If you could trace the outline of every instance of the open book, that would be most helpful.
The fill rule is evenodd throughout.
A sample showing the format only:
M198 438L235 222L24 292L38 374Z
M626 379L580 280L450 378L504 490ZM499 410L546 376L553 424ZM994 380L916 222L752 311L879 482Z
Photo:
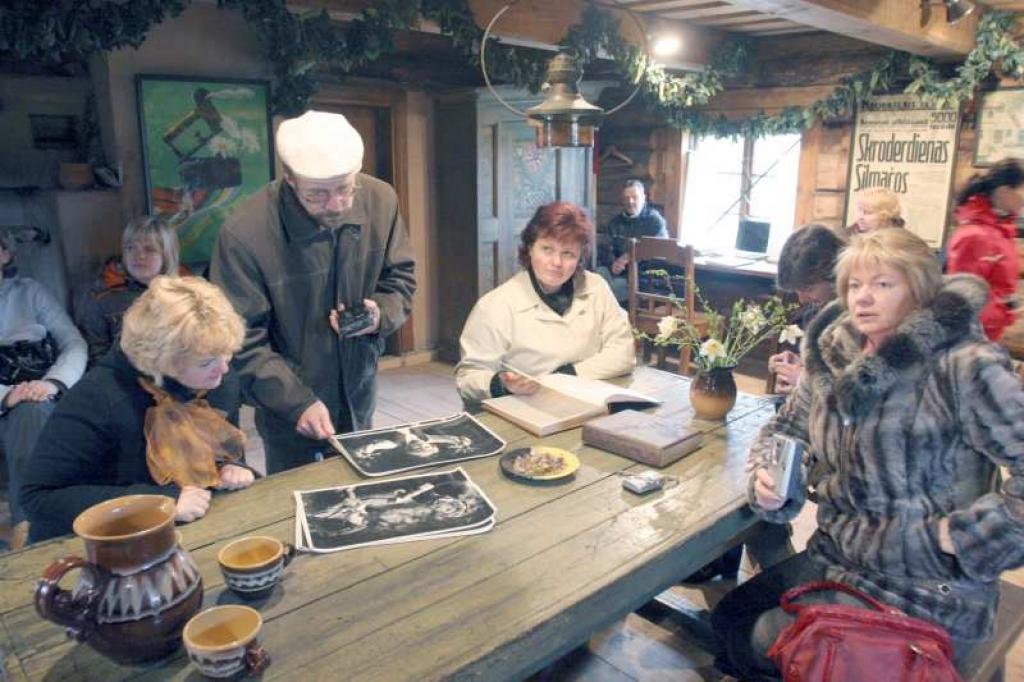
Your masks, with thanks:
M531 378L542 386L533 395L510 395L482 400L483 407L538 436L544 436L577 427L594 417L626 409L642 409L660 404L660 401L647 395L603 381L583 378L566 374L552 374Z

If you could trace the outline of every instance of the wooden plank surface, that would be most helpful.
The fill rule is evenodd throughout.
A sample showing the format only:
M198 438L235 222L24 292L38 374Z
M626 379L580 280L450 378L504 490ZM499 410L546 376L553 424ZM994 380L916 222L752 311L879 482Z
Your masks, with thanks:
M259 607L265 619L263 640L274 661L264 678L323 678L341 670L351 680L514 679L540 668L635 608L730 545L753 521L744 503L746 449L771 410L762 400L742 395L726 423L692 422L706 432L703 449L665 469L679 484L653 496L638 497L621 489L620 473L643 468L628 460L581 444L580 428L543 439L544 443L575 451L583 462L573 481L557 486L521 486L502 477L494 457L462 463L472 479L485 490L498 509L497 527L487 534L296 557L279 589ZM182 653L149 666L119 666L84 646L67 641L60 628L39 618L30 604L36 578L49 562L63 555L81 553L81 541L67 537L0 558L0 649L10 679L181 679L194 675ZM256 532L291 540L294 526L292 491L358 481L350 467L338 458L264 479L246 491L218 496L208 516L182 528L183 541L200 567L206 591L204 606L238 602L224 587L216 562L216 551L229 539ZM659 414L690 420L686 379L642 367L629 385L665 399ZM539 440L490 414L481 419L516 448Z

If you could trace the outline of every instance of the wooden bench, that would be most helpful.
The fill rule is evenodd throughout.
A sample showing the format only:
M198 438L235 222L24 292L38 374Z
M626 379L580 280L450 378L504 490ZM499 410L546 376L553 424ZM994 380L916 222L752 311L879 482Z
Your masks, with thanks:
M994 635L988 640L975 648L960 667L967 682L1003 682L1007 653L1024 630L1024 589L1006 581L1000 581L1000 601Z

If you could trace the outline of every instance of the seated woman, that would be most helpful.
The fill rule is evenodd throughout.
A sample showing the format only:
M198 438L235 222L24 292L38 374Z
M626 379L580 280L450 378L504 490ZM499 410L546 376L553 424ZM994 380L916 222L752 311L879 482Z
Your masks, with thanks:
M848 241L852 237L868 233L878 229L893 227L904 227L904 221L901 215L901 208L897 195L891 190L885 187L875 187L860 191L855 195L856 221L851 225L843 228L843 238Z
M539 207L522 233L518 259L525 269L481 298L473 308L460 338L461 360L456 369L456 382L461 396L469 404L511 393L529 394L539 387L528 379L507 370L508 366L536 376L560 371L598 380L629 373L635 365L634 341L625 311L619 306L604 279L584 269L593 241L594 227L583 209L568 202L555 202Z
M71 532L72 522L81 511L98 502L128 494L163 494L177 499L177 521L188 522L204 516L210 504L210 488L237 489L253 482L253 472L243 465L244 435L225 420L223 410L235 417L238 405L237 382L229 381L229 360L241 346L245 325L219 288L197 277L176 278L157 276L125 314L119 347L107 354L61 402L42 435L24 475L21 495L31 523L30 538L35 541Z
M120 331L122 318L128 308L157 275L179 275L179 245L176 230L161 218L146 216L130 221L122 232L122 255L107 261L100 275L87 292L75 303L75 319L88 344L90 366L109 351Z
M13 244L6 234L0 233L0 450L7 462L12 531L10 537L12 550L24 545L29 532L19 493L22 472L58 399L81 378L86 366L86 344L62 306L46 288L29 278L15 276Z
M804 345L805 373L781 412L763 428L751 449L750 506L762 519L787 523L801 510L807 483L816 490L818 527L804 551L762 573L724 597L711 619L721 646L721 668L745 680L777 679L779 672L764 653L791 619L778 607L780 594L799 584L824 579L844 582L916 617L935 622L950 630L958 658L992 632L1001 572L1024 563L1024 486L1024 393L1004 351L984 339L976 318L988 297L982 280L964 274L944 280L929 245L907 230L881 230L857 238L841 255L837 265L838 300L826 306L810 325ZM810 458L790 500L775 495L765 465L774 433L809 443ZM1011 477L1000 486L995 485L997 466L1007 467Z
M799 328L804 331L821 308L835 297L834 266L844 242L829 228L819 224L809 224L795 231L786 241L779 257L776 287L779 291L795 293L801 306ZM803 368L803 363L798 353L788 349L769 357L768 363L769 371L776 374L775 391L781 394L789 394L797 384Z
M1019 257L1016 246L1017 222L1024 204L1024 167L1018 159L1005 159L991 167L986 173L973 176L958 193L956 213L957 227L947 246L947 268L950 273L964 272L979 275L989 284L989 300L981 314L981 321L988 338L998 342L1007 327L1014 323L1018 311L1017 288L1020 275Z

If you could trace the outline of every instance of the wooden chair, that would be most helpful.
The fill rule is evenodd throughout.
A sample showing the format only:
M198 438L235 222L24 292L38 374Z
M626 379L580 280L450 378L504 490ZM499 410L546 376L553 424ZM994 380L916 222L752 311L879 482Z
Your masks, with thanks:
M665 316L671 314L689 321L706 334L707 320L695 310L695 271L693 249L689 246L682 246L672 239L644 237L639 239L631 239L629 245L628 285L629 299L629 317L632 327L654 337L658 332L658 323ZM682 281L674 277L670 279L668 286L679 302L673 305L672 295L641 290L641 267L645 270L665 269L671 272L683 272ZM684 375L689 370L691 349L683 346L680 351L678 372ZM658 348L659 365L664 363L664 348Z

